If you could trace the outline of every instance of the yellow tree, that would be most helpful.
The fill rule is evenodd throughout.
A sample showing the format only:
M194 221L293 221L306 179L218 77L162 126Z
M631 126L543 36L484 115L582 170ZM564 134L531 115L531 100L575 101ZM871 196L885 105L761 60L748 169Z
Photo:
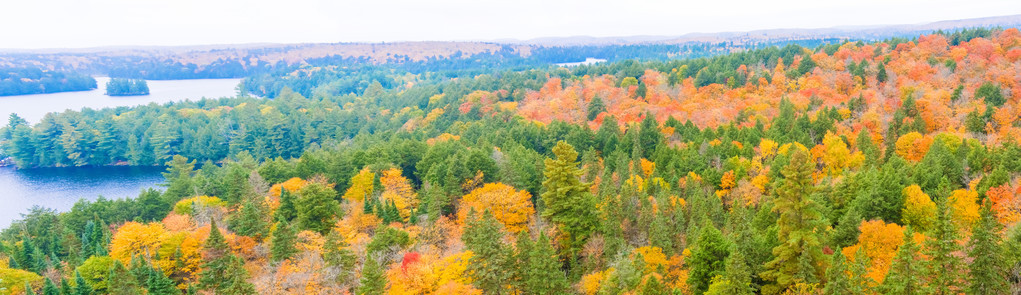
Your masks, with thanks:
M924 157L932 143L932 138L927 137L917 132L910 132L898 138L895 144L896 148L896 153L901 157L907 160L915 162L919 161Z
M155 223L143 224L135 222L127 222L118 229L111 239L110 252L111 257L118 260L127 265L133 257L137 257L150 258L156 255L162 244L162 239L166 231L161 223Z
M407 178L403 177L401 169L392 168L382 172L380 181L384 189L382 196L383 200L392 202L397 208L402 218L407 219L410 215L412 207L417 207L418 203L417 195L412 188Z
M458 211L459 221L463 223L465 220L469 211L473 210L477 212L482 212L488 209L500 223L501 222L510 233L517 233L525 229L531 216L535 213L531 201L531 194L523 190L517 190L513 187L502 183L488 183L474 190L462 198L461 207Z
M346 199L353 202L363 202L366 197L372 194L374 188L373 183L375 176L366 166L361 171L351 178L351 185L343 196Z
M873 280L876 284L881 284L885 278L898 249L903 242L903 227L893 223L886 223L880 220L864 221L860 227L861 234L859 236L857 244L844 248L841 252L847 257L848 261L854 261L858 259L855 255L862 253L869 258L869 264L867 276ZM916 233L914 238L917 242L921 243L924 239L921 235Z
M823 150L822 159L826 166L826 171L828 175L833 176L840 175L846 169L857 167L864 161L864 157L860 151L851 153L847 145L841 137L836 136L831 133L827 132L824 137L823 142Z
M905 224L910 225L923 232L931 228L935 220L936 210L936 205L927 194L924 193L918 185L912 185L903 189L902 193L905 199L902 211L902 219Z

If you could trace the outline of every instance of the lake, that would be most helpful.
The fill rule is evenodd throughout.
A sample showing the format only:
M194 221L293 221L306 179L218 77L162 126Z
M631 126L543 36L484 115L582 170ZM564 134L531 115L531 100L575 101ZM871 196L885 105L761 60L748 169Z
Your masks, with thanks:
M65 211L69 210L75 202L82 198L93 200L101 196L109 199L137 197L142 190L152 187L156 188L164 180L161 174L166 169L162 167L132 167L112 166L110 167L87 167L16 169L12 167L0 167L0 199L4 204L0 209L0 228L6 228L13 220L20 219L20 214L25 213L34 205Z
M184 80L147 80L151 94L142 96L105 96L105 86L110 78L104 77L96 77L98 88L94 90L71 92L10 96L0 96L0 124L5 125L10 114L15 113L32 123L38 123L47 112L61 112L67 110L80 110L85 107L98 108L143 105L153 102L160 103L188 100L197 100L204 97L209 98L231 97L236 95L235 87L240 83L241 79L206 79Z
M76 201L82 198L93 200L101 195L109 199L137 197L143 189L156 186L163 181L161 167L99 167L49 168L17 170L12 167L0 167L0 200L4 205L0 207L0 228L5 228L34 205L65 211L69 210ZM97 77L98 89L86 91L0 97L0 125L6 125L10 113L15 113L32 123L38 123L46 113L63 111L68 109L79 110L86 107L95 108L142 105L152 102L158 103L234 96L241 79L214 79L147 81L151 95L113 97L105 95L105 85L110 78Z

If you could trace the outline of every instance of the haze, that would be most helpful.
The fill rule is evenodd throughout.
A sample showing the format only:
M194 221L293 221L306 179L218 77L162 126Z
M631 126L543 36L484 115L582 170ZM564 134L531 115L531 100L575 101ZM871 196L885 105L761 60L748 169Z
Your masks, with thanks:
M0 21L0 48L68 48L131 45L184 45L270 42L277 43L413 41L430 40L490 40L510 38L521 39L555 36L580 36L680 35L695 32L741 31L777 28L811 28L889 24L913 24L945 20L1021 14L1021 0L950 1L946 0L869 0L838 3L831 1L661 1L641 0L633 1L577 0L559 1L537 0L498 1L446 0L425 2L413 0L343 1L313 0L273 1L265 0L173 0L27 0L0 4L0 10L5 12Z

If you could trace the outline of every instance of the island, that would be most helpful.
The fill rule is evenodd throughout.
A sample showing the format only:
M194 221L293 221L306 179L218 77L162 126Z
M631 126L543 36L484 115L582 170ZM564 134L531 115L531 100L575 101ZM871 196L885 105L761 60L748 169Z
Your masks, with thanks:
M106 85L106 95L111 96L132 96L147 95L150 93L146 81L142 79L134 79L112 78Z
M97 88L97 83L95 79L88 75L69 72L64 72L47 70L31 67L18 67L14 68L0 68L0 96L7 96L62 92L91 90Z

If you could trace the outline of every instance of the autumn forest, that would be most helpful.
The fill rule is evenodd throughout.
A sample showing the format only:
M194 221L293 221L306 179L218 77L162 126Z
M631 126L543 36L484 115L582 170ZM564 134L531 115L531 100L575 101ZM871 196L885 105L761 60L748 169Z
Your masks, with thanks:
M65 213L37 206L0 233L0 294L749 294L1016 294L1021 291L1021 39L1019 29L965 29L877 41L847 41L740 48L710 55L621 60L568 67L523 63L465 70L453 60L402 71L380 66L350 67L329 61L262 72L244 79L237 97L52 113L33 124L15 115L0 130L1 153L20 168L118 165L166 166L162 188L142 191L136 198L81 200Z

